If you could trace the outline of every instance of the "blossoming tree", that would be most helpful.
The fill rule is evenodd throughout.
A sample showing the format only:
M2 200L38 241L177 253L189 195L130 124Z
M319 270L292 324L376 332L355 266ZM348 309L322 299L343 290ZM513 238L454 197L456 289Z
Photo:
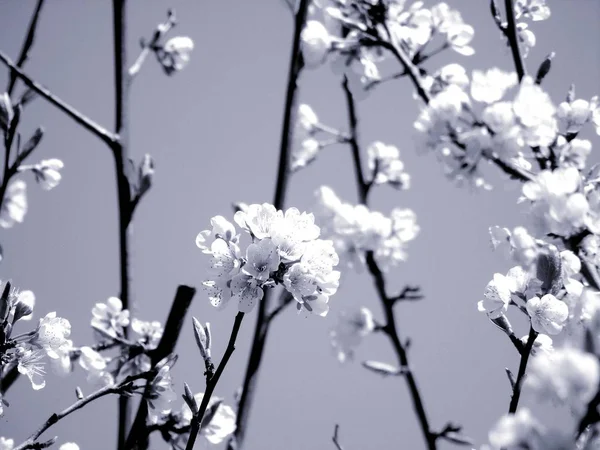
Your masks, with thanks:
M600 110L597 97L578 98L573 84L563 100L553 98L543 84L553 71L554 51L539 62L531 62L537 23L551 18L551 6L544 0L491 0L490 12L499 51L505 47L513 62L511 70L483 66L469 72L459 63L435 64L442 55L469 57L475 53L476 31L452 4L397 0L301 0L284 2L294 20L274 194L255 203L225 203L204 227L196 229L195 247L206 268L195 281L200 290L180 284L165 320L146 321L143 300L134 305L131 292L136 281L130 266L135 212L154 191L155 161L148 153L134 161L131 134L132 87L152 57L167 76L184 74L195 45L192 38L172 35L178 22L173 10L141 43L136 58L129 58L127 0L113 0L114 128L106 127L57 95L26 69L43 9L54 6L37 0L16 61L0 50L0 60L8 69L8 85L0 100L0 126L5 152L0 189L0 227L6 230L23 226L29 213L27 182L48 191L60 185L70 163L57 158L42 159L44 127L26 134L23 124L32 105L43 101L98 139L112 156L117 208L118 286L104 301L93 300L89 321L94 337L87 344L75 339L70 321L44 304L15 276L0 285L0 415L9 416L19 399L11 396L17 379L28 379L34 392L46 388L48 365L59 375L85 374L89 388L76 387L76 399L58 408L19 442L2 429L0 449L17 450L47 448L58 443L61 450L79 449L67 436L51 437L49 429L105 396L118 397L117 449L148 449L153 435L171 449L194 449L200 437L210 445L225 445L232 450L247 448L248 429L265 425L250 419L259 393L268 387L258 385L272 328L289 308L302 317L328 322L331 353L346 366L357 358L365 341L380 335L394 361L367 358L361 363L368 374L405 383L407 396L394 407L413 412L422 448L437 449L449 445L494 449L594 449L600 445L600 189L600 165L591 165L592 134L600 134ZM410 339L401 323L405 303L425 300L428 287L405 280L395 283L423 226L414 210L402 205L402 198L382 208L372 197L387 186L402 193L415 185L403 158L410 146L436 155L449 181L488 196L492 186L485 163L504 176L499 182L512 187L520 207L527 211L518 227L488 224L490 245L512 266L506 274L497 272L470 306L505 335L514 353L514 369L506 368L506 411L497 411L497 420L482 443L468 437L476 432L434 412L443 402L423 389L423 369L414 365ZM365 145L361 132L364 100L392 81L409 85L418 111L413 120L417 143L401 147L377 139ZM309 208L292 207L287 194L295 179L323 164L328 153L345 149L353 170L346 178L355 186L356 198L337 194L328 179L321 180ZM326 123L300 90L302 75L331 67L345 114L342 123ZM191 327L197 352L175 351L194 296L230 317L231 331L192 316ZM547 423L520 400L525 393L567 409L572 418L557 425ZM358 273L373 288L354 310L335 294ZM323 417L332 435L332 448L354 448L335 417ZM241 385L231 402L225 401L222 379L238 367ZM246 353L234 352L249 321L255 322ZM194 360L195 369L173 375L177 359ZM10 264L11 254L2 254L3 264ZM42 310L36 326L30 320ZM247 366L235 366L234 355Z

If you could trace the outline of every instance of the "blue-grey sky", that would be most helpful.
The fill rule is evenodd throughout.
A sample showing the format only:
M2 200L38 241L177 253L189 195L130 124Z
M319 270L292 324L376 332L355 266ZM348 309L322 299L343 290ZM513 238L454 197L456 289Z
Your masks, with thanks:
M169 79L151 57L134 83L131 100L131 155L138 161L148 152L157 163L154 185L137 211L133 227L132 262L133 315L146 320L164 320L177 285L183 283L200 287L206 257L195 247L194 238L214 214L231 215L231 201L272 202L293 20L283 1L129 1L129 49L136 55L140 36L149 36L170 6L176 10L180 22L173 34L190 35L196 45L189 68ZM407 283L421 285L427 299L397 307L401 335L412 339L410 357L433 425L441 427L449 420L463 424L466 433L483 443L491 425L507 410L511 391L503 368L518 368L518 357L509 342L475 307L494 271L504 272L511 266L490 249L487 230L493 224L512 227L528 222L516 202L520 190L487 167L495 191L477 194L451 186L433 155L416 154L412 124L418 111L407 79L383 86L359 104L361 144L379 140L398 146L414 183L407 193L383 187L372 193L373 207L387 214L393 207L411 207L417 214L422 234L410 245L408 261L388 274L391 289ZM340 310L362 304L381 314L368 274L347 277L330 303L331 315L324 319L287 312L272 327L247 440L247 449L330 449L333 426L339 422L341 439L348 450L397 446L407 449L424 448L403 379L383 379L363 369L358 362L363 359L395 361L386 339L373 335L358 351L356 363L339 366L330 349L328 334ZM6 259L0 266L0 277L37 294L36 318L54 310L72 322L75 345L86 345L93 339L89 323L92 305L118 293L118 253L116 197L112 155L104 145L40 98L27 109L21 129L25 132L43 124L47 132L33 159L57 157L64 161L63 182L52 192L43 192L32 182L28 183L29 211L23 224L0 233ZM93 0L47 0L40 21L37 39L26 71L61 97L108 128L113 126L112 26L110 2ZM532 72L550 51L557 52L552 69L544 84L557 103L563 99L571 82L576 84L579 97L588 98L600 90L600 3L594 0L547 0L552 10L551 20L531 25L539 41L527 61ZM0 422L0 434L20 442L51 413L75 401L75 385L91 392L80 372L65 380L49 374L46 389L35 393L23 378L8 392L9 407ZM490 17L488 1L450 0L476 31L472 58L446 52L426 64L433 69L450 62L462 63L468 69L511 68L512 59ZM292 178L287 206L309 209L317 186L328 184L347 201L356 201L349 148L338 146L327 149L316 163ZM45 436L78 442L83 450L112 448L116 431L116 398L105 398L58 424ZM345 128L346 114L339 82L328 67L304 73L300 81L299 100L312 106L325 124ZM31 0L0 0L0 49L16 58L35 1ZM188 321L178 349L175 382L180 393L184 380L196 391L203 391L202 365ZM230 404L242 379L255 316L251 313L243 325L236 351L216 392ZM190 312L213 325L216 355L221 355L229 335L235 307L219 312L211 307L205 293L199 290ZM555 422L565 415L551 408L544 416ZM0 68L0 86L5 84L6 72ZM525 335L525 323L515 323Z

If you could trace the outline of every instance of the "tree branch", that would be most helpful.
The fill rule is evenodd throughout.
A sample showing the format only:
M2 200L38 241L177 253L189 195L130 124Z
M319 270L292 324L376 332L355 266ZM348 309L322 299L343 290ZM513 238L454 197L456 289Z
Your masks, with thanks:
M110 394L125 394L131 392L141 386L133 386L133 382L139 379L148 379L153 373L153 371L149 371L140 374L129 376L119 383L110 385L102 388L82 399L76 402L61 412L52 414L41 427L24 442L13 450L23 450L27 448L33 448L38 438L48 429L52 426L72 413L82 408L91 402L97 399Z
M394 298L390 298L386 291L384 275L377 264L372 251L366 251L366 258L367 267L371 275L386 318L386 324L381 328L388 337L396 354L410 393L413 404L428 450L435 450L437 435L431 430L421 395L414 376L409 366L407 351L400 339L397 329L393 308L395 301L407 294L408 290ZM360 204L367 205L368 186L364 180L359 144L356 139L357 133L357 122L354 98L348 87L345 77L342 86L346 94L347 106L349 111L350 143L352 151Z
M191 428L189 438L186 446L186 450L192 450L194 446L205 413L214 390L229 360L235 349L235 344L244 316L244 312L238 312L235 318L234 323L228 344L221 361L214 375L207 382L206 390L203 397L202 401L197 413L193 417L191 421Z
M45 0L38 0L29 24L25 40L24 40L22 48L16 64L17 68L23 68L28 59L30 50L34 43L38 20ZM16 84L17 78L13 70L10 70L9 79L7 90L9 97L12 96L13 91Z
M87 117L53 94L46 88L39 83L33 80L14 64L11 59L2 52L0 52L0 61L12 70L12 73L23 81L23 83L73 119L74 121L112 147L118 140L118 136L110 132L103 127Z
M292 121L295 114L297 86L298 78L303 67L301 55L301 33L305 25L310 0L300 0L295 18L293 42L290 57L280 148L278 171L274 197L274 205L278 210L284 207L290 173L289 169L290 149L292 141L293 125ZM272 290L268 290L260 303L256 321L252 344L243 383L237 414L235 435L229 440L228 449L233 450L235 441L235 450L242 449L249 418L251 406L255 395L258 372L262 361L266 338L272 321L267 320L268 308Z
M509 407L509 413L515 414L517 410L524 378L526 371L528 362L535 340L537 337L538 333L531 327L525 347L521 355L520 363L518 373Z
M195 288L183 285L179 285L167 319L162 337L156 349L150 352L151 364L153 366L174 352L179 337L183 326L184 321L193 298L196 292ZM137 444L139 448L147 448L147 441L148 431L146 427L146 420L148 412L148 407L146 402L141 402L138 408L135 420L129 431L124 447L127 449L133 449Z
M507 26L505 30L505 34L508 40L519 81L527 74L523 58L520 49L518 39L518 33L516 25L513 0L505 0L505 5L507 21Z
M341 444L339 442L338 437L339 425L337 424L335 424L333 438L332 436L332 441L334 444L337 450L343 450L343 448Z

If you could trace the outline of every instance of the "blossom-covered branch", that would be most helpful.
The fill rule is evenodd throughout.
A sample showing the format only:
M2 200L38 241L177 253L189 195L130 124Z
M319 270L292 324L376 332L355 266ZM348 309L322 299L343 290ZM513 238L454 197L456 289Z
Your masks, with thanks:
M24 450L30 448L36 448L37 439L48 429L52 426L72 413L82 408L91 402L110 394L130 395L142 386L140 385L135 385L134 381L141 379L150 379L153 375L154 371L151 371L129 376L119 383L106 386L79 400L61 412L52 414L41 427L24 442L13 450Z

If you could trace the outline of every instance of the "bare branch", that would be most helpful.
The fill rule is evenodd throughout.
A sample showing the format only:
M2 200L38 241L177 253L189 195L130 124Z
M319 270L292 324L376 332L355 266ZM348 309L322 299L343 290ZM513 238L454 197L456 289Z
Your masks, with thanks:
M15 76L21 79L26 85L70 117L77 123L87 130L98 137L104 142L111 146L118 142L118 136L113 134L100 125L93 121L53 94L46 88L39 83L33 80L14 64L11 59L2 52L0 52L0 61L10 68Z

